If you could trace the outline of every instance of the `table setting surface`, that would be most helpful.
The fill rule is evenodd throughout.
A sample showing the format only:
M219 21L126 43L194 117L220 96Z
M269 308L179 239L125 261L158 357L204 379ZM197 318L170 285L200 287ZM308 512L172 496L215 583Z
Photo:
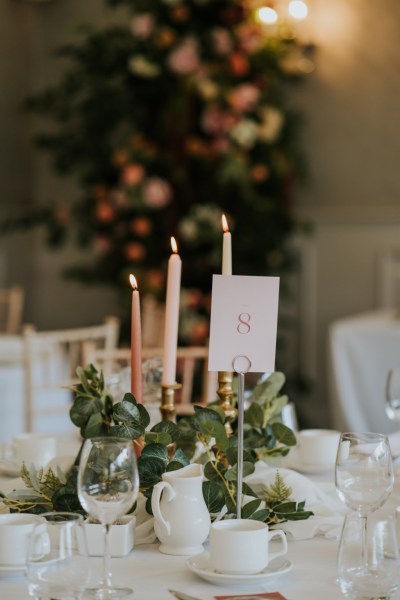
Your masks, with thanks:
M167 600L173 597L169 590L177 590L197 600L211 600L217 596L226 595L238 596L278 591L287 600L308 600L312 598L339 599L341 595L336 580L336 558L341 524L344 512L343 506L336 496L333 468L322 473L304 475L281 467L281 471L289 476L296 493L306 495L311 507L327 506L326 515L322 512L318 518L323 520L325 527L333 519L332 528L314 527L312 518L302 524L307 529L299 534L293 528L293 536L289 530L297 523L288 524L288 554L276 560L283 562L274 570L269 564L267 576L243 576L230 581L228 576L209 581L210 572L205 568L201 574L202 566L207 559L208 541L204 545L204 554L199 562L199 556L176 556L164 554L159 551L159 543L153 532L149 534L148 519L144 524L138 517L134 548L128 555L111 559L114 580L121 584L131 586L134 591L133 598L144 600ZM23 571L5 572L0 571L0 597L12 600L29 598L26 581ZM101 574L101 557L90 557L91 580L94 584ZM276 471L276 467L271 468L260 462L254 476L256 480L262 478L264 474ZM16 487L17 481L0 475L0 490ZM396 483L396 489L387 503L386 510L395 507L399 489ZM193 563L200 565L199 573L193 567ZM271 541L271 551L278 542ZM395 470L398 476L399 470L398 464Z

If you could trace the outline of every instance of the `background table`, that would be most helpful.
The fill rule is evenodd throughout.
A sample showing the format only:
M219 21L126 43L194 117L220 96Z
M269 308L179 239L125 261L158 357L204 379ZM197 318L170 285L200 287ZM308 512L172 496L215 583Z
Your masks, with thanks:
M400 367L400 315L393 310L378 310L357 315L334 322L329 330L329 354L330 358L329 369L329 392L333 426L342 431L373 431L388 433L398 430L399 425L389 420L384 410L386 380L388 372L391 368Z
M24 412L25 385L24 378L24 349L22 336L16 335L0 335L0 443L10 442L15 435L25 431ZM74 429L68 417L68 408L65 415L45 415L38 428L39 432L50 433L66 433ZM70 402L71 393L63 388L55 391L43 390L38 401L43 404L47 404L56 400L65 403ZM61 369L60 357L54 356L52 363L53 369ZM36 368L40 370L40 365Z

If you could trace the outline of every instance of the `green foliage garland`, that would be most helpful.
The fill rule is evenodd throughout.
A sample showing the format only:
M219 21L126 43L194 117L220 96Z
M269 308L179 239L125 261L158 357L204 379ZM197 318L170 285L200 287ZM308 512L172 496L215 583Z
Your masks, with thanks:
M160 481L164 472L179 469L189 464L198 448L203 448L195 460L204 464L203 494L210 514L214 516L226 508L227 515L236 513L237 474L237 438L235 434L228 437L225 426L225 414L217 404L203 408L195 405L195 415L177 422L162 421L146 432L150 418L144 406L137 403L132 394L127 393L121 401L113 404L112 399L104 384L103 374L90 365L86 369L78 368L79 383L75 388L75 398L70 414L73 423L79 427L83 438L104 436L131 438L141 451L138 460L140 490L147 499L146 509L151 514L151 496L154 485ZM255 422L253 410L249 409L245 417L243 472L244 477L253 473L259 456L285 456L296 442L293 432L276 419L279 406L285 403L285 397L279 395L279 391L284 382L283 374L276 373L255 388L255 399L263 417L261 421ZM27 489L15 491L2 500L10 509L39 513L51 510L70 510L83 512L78 500L76 488L79 453L74 465L65 477L60 470L56 475L50 468L46 473L23 467L21 474ZM290 497L292 490L285 485L278 471L274 483L257 494L247 483L243 483L243 493L250 500L243 507L241 516L274 524L286 520L307 519L312 513L305 509L304 502L296 503Z

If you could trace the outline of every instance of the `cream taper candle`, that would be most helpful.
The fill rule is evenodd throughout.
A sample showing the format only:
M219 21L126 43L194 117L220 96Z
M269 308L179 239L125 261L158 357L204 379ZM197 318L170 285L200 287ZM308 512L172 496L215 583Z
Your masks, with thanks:
M136 278L131 274L129 279L133 289L132 292L131 330L131 391L137 402L143 402L142 360L142 346L141 325L140 302L140 296L137 285Z
M231 235L225 215L223 213L222 218L223 237L222 260L222 275L232 275L232 248Z
M167 288L166 295L164 340L163 357L163 366L162 385L173 385L176 381L176 369L178 336L180 293L181 273L181 267L182 263L178 251L175 239L172 236L171 241L172 253L168 262Z

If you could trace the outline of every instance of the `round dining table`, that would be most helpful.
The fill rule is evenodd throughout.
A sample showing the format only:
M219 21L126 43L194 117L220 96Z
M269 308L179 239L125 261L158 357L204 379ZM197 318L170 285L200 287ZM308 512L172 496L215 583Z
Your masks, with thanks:
M288 554L284 558L290 562L289 568L251 584L244 579L238 586L224 581L221 585L205 580L188 567L188 561L195 557L162 554L159 550L160 545L157 539L151 543L136 543L131 551L125 556L111 559L111 567L115 584L128 586L134 589L132 600L172 600L173 596L168 590L176 590L187 595L186 600L219 600L224 597L246 600L256 600L257 594L280 593L274 597L289 600L339 600L342 596L336 580L336 558L343 514L345 510L335 492L333 467L329 470L303 473L302 482L319 491L326 504L342 509L339 515L339 528L336 528L337 535L316 535L307 539L294 539L288 534ZM0 566L0 598L6 600L22 600L30 598L23 569L12 576ZM395 488L384 508L385 512L394 510L399 502L400 488L399 479L400 465L395 465L396 479ZM89 560L91 569L89 587L95 585L99 581L102 569L102 558L91 556ZM60 455L80 447L77 438L72 442L66 438L59 443ZM18 481L0 475L0 490L13 490ZM295 458L292 458L292 468L286 472L299 479L299 473L294 470ZM271 550L277 543L277 550L280 542L271 541ZM203 545L206 553L208 549L208 541ZM400 594L390 600L400 600Z
M174 598L168 590L178 590L198 600L211 600L226 595L235 596L257 594L268 592L278 592L288 600L308 600L313 599L336 600L341 597L336 581L336 564L337 540L324 537L317 537L307 540L288 540L288 553L287 557L291 568L282 573L251 585L244 581L237 585L219 585L206 581L190 570L187 564L190 557L168 555L160 552L158 539L154 543L136 544L130 553L123 557L110 559L115 583L129 586L134 589L133 600L170 600ZM23 600L29 598L26 579L23 570L13 575L3 572L0 565L0 598L6 600ZM335 495L333 473L313 476L313 482L324 487L325 492ZM90 557L91 575L90 585L95 585L101 574L102 560L98 557ZM8 479L3 474L0 478L0 489L10 489L17 481ZM271 549L276 542L271 541ZM207 552L207 541L204 546Z

